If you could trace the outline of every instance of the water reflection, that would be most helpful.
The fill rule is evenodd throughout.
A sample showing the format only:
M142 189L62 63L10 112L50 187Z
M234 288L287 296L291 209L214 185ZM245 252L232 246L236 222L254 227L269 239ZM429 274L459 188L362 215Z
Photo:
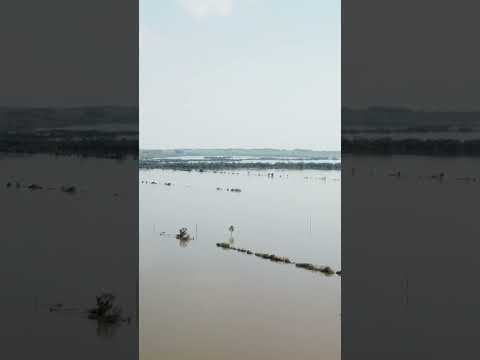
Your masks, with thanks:
M344 173L342 192L342 227L342 259L347 268L347 276L342 279L342 342L347 345L343 354L345 359L367 358L372 359L451 359L459 354L476 353L478 349L477 333L478 319L473 316L480 300L480 292L472 286L478 273L478 242L471 240L478 237L477 199L473 195L473 187L457 180L464 177L479 178L478 158L405 156L345 156L342 161L346 169L357 168L356 177L350 177L350 171ZM388 177L390 169L395 169L399 177ZM376 176L368 175L374 167Z
M115 161L103 159L39 155L1 157L0 169L8 169L9 174L0 185L0 197L2 201L2 240L0 248L2 270L0 276L2 287L1 305L5 311L2 315L3 329L0 333L2 341L2 352L16 354L15 358L22 359L36 358L39 347L47 352L47 359L84 359L95 358L100 353L103 358L132 359L138 352L138 340L134 333L136 329L124 326L110 341L103 342L96 334L97 321L87 319L87 308L95 305L95 295L98 290L107 287L118 296L126 310L135 308L136 298L135 281L138 275L138 217L131 213L138 205L138 195L131 191L137 184L138 161L128 161L119 166ZM77 186L78 196L69 196L60 190L61 185ZM39 184L44 190L30 192L25 188L33 183ZM111 193L117 193L123 195L115 199ZM59 191L47 191L53 186ZM49 204L49 211L45 212L45 204ZM25 219L31 219L25 227ZM55 249L55 256L51 253L50 249Z
M110 323L101 321L97 321L96 334L98 336L102 338L109 339L113 338L115 335L119 326L119 324Z
M189 237L187 238L180 238L178 239L179 245L179 246L183 248L187 247L189 243L194 239Z
M188 234L188 229L185 227L184 227L180 229L177 235L175 236L178 241L179 239L179 243L180 247L187 247L188 243L193 239L189 233Z
M179 240L178 241L179 246L184 248L187 247L190 242L196 238L194 237L193 237L188 233L188 229L186 227L182 227L184 228L179 229L177 234L169 234L164 231L160 232L159 235L166 238Z
M44 309L50 313L61 314L61 316L65 316L70 317L70 316L77 317L87 320L95 320L96 324L96 335L100 337L107 338L113 338L115 335L118 328L123 322L130 323L130 318L120 319L113 321L109 319L99 318L92 317L91 310L83 309L79 307L72 307L59 303L60 304L45 305L46 309ZM35 312L38 312L38 306L36 303L35 308Z
M50 313L62 314L64 316L72 316L96 322L96 333L98 337L111 338L115 335L116 331L121 324L125 324L129 325L131 322L131 316L124 316L122 307L115 304L115 295L108 293L104 293L96 297L96 306L91 308L72 306L67 306L63 303L49 304L43 305L46 311ZM37 312L39 307L37 296L34 299L34 311Z
M147 360L163 358L188 360L207 356L209 360L274 358L281 360L297 357L305 360L340 359L340 277L329 278L297 270L292 266L274 266L248 252L220 252L215 244L222 243L266 253L285 254L304 262L328 264L335 268L340 268L339 218L340 202L340 182L323 182L311 180L324 176L340 176L318 171L288 172L274 177L279 181L267 181L266 172L257 177L244 171L237 175L204 172L200 177L197 173L156 170L146 171L140 170L140 187L140 259L142 287L148 296L140 296L142 330L141 341L141 360ZM192 245L175 238L183 225L197 241ZM304 221L311 216L312 225L321 230L321 237L310 236ZM177 187L151 186L145 183L146 179L160 183L167 179ZM217 186L225 191L227 187L243 189L241 196L232 197L230 192L216 190ZM191 189L199 189L193 200ZM158 334L163 328L168 328L160 338ZM179 250L178 246L187 246L188 250ZM182 209L181 215L171 209ZM220 329L229 328L228 335ZM159 202L168 205L159 207Z

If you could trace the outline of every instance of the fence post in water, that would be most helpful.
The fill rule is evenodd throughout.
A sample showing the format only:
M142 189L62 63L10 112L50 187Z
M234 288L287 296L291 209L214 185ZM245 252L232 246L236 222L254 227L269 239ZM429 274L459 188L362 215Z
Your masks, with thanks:
M136 317L137 327L139 327L139 281L137 277L136 284Z
M408 308L408 298L409 294L408 293L409 289L408 278L408 274L407 272L405 276L404 287L404 303L406 308Z

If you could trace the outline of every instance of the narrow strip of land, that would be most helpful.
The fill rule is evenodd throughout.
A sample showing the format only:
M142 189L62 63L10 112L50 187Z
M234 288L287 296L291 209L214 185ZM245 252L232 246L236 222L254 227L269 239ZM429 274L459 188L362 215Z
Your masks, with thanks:
M336 274L340 276L341 274L341 270L335 271L329 266L323 266L315 265L308 263L301 263L292 261L287 257L283 257L272 254L263 253L257 252L250 250L241 248L237 248L228 243L222 242L224 243L217 243L216 246L225 250L231 250L235 251L249 255L254 255L257 257L274 262L294 265L298 268L300 268L314 272L318 272L328 276Z

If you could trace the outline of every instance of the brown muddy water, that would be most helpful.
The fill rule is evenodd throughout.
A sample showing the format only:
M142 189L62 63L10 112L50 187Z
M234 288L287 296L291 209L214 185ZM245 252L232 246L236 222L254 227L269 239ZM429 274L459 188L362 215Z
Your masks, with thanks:
M136 288L138 269L138 220L136 216L138 204L138 162L131 160L120 161L92 158L0 155L0 211L2 218L0 252L2 294L0 300L2 353L14 354L17 359L34 359L40 354L47 359L86 359L99 357L118 359L133 359L138 356L137 325L135 318L137 293ZM132 322L115 327L99 327L96 321L90 320L77 311L49 312L51 305L62 303L65 307L85 309L95 305L95 296L104 291L113 292L127 316L132 316ZM63 185L75 185L77 190L76 194L67 194L58 189ZM34 182L44 189L30 190L26 187ZM16 180L22 185L16 189ZM11 187L6 187L8 182L14 183Z
M466 354L478 354L478 308L480 293L476 285L480 268L479 251L480 225L478 215L478 192L480 188L480 171L478 157L383 156L352 156L342 155L342 260L344 269L342 299L342 340L345 345L343 358L381 360L469 358Z
M230 242L237 247L289 257L292 261L331 266L335 270L341 269L340 218L340 171L276 171L273 178L267 176L268 171L241 171L222 173L179 172L164 170L140 170L140 360L232 359L340 359L340 303L341 276L327 276L297 268L293 265L277 263L233 251L223 250L214 245L218 242ZM184 226L195 239L188 242L181 242L171 236ZM225 188L241 188L241 192L229 192ZM232 238L228 228L234 226Z

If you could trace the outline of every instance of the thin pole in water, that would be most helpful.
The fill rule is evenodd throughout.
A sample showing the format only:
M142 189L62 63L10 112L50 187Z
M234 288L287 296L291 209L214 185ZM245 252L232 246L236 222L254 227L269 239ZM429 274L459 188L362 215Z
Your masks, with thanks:
M409 288L408 277L408 273L406 273L405 278L404 296L404 299L405 307L408 308L408 302L409 292L408 294Z
M195 224L195 239L199 238L198 237L198 226L199 225Z
M136 321L138 327L139 325L139 281L137 277L136 286Z

